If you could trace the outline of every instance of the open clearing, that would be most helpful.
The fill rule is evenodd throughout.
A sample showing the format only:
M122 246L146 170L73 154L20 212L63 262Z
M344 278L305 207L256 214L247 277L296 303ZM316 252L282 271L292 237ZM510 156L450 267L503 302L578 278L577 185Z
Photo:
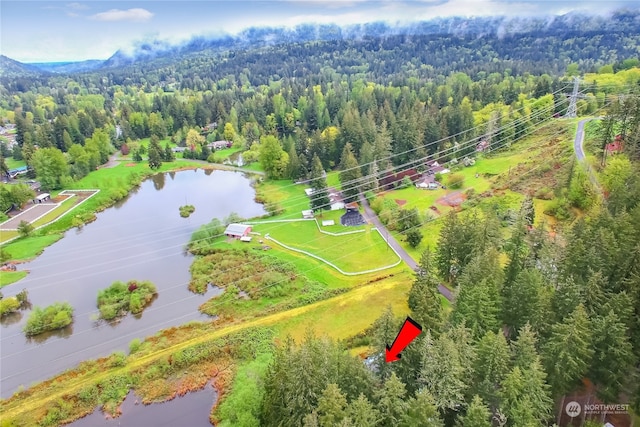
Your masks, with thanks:
M315 221L297 221L282 223L265 223L255 224L253 229L264 236L268 234L279 242L296 249L308 252L334 264L344 271L354 273L392 265L400 259L388 246L379 233L369 227L363 232L337 236L329 235L320 232ZM348 227L342 227L344 232L353 231Z

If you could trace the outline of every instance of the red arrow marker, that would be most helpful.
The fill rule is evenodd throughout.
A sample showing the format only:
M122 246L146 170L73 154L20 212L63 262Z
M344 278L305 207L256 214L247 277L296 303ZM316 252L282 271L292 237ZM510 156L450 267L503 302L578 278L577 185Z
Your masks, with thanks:
M386 346L386 362L388 363L400 360L402 351L421 333L422 327L411 318L407 317L398 335L394 341L391 347Z

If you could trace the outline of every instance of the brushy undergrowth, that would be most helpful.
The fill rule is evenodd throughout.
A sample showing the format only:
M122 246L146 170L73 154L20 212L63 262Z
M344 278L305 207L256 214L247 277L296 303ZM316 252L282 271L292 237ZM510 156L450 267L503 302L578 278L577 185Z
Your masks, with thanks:
M44 308L35 307L30 315L24 328L24 331L27 336L32 336L40 334L44 332L63 328L69 325L73 322L73 309L69 303L63 303L57 302Z
M110 287L99 291L97 302L101 318L109 320L125 315L129 312L136 314L141 313L146 306L150 303L157 294L156 286L149 281L137 281L133 280L125 283L118 281L114 282Z
M195 207L192 205L186 205L179 207L180 216L184 218L186 218L190 216L194 211L195 213Z

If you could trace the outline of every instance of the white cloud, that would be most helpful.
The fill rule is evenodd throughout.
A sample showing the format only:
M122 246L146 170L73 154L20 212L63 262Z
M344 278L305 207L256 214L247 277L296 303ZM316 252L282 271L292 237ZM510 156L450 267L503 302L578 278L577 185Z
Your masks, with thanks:
M73 3L69 3L65 6L69 9L76 10L85 10L89 9L89 6L81 3L74 2Z
M150 20L154 15L153 13L145 9L141 8L133 8L128 10L112 9L108 11L95 14L90 17L92 19L102 21L123 21L142 22Z
M351 8L367 2L367 0L285 0L285 1L296 4L298 6L323 7L328 9Z

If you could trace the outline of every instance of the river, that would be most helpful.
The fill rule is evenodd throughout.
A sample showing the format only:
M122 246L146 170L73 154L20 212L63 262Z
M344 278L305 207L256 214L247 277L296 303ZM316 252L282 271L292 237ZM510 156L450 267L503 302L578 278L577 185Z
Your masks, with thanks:
M27 387L72 367L82 360L106 356L115 351L128 351L128 343L135 338L143 338L165 328L194 320L207 320L197 311L198 306L215 294L216 289L212 289L205 295L195 295L188 291L189 267L193 258L183 250L192 232L215 217L221 219L234 212L246 218L264 215L263 206L254 202L254 191L245 175L239 172L190 170L157 175L145 181L125 199L97 215L97 220L81 228L67 231L64 238L49 247L35 260L19 267L31 271L25 279L2 289L4 296L14 295L24 288L28 289L30 302L37 306L45 306L57 301L70 303L74 308L74 323L66 329L31 339L26 338L22 331L30 310L3 319L0 331L0 397L7 398L21 386ZM159 296L138 316L130 315L116 323L97 321L96 297L99 290L108 287L114 280L127 281L132 279L149 280L156 284ZM195 211L188 219L180 217L178 208L186 204L195 205Z

